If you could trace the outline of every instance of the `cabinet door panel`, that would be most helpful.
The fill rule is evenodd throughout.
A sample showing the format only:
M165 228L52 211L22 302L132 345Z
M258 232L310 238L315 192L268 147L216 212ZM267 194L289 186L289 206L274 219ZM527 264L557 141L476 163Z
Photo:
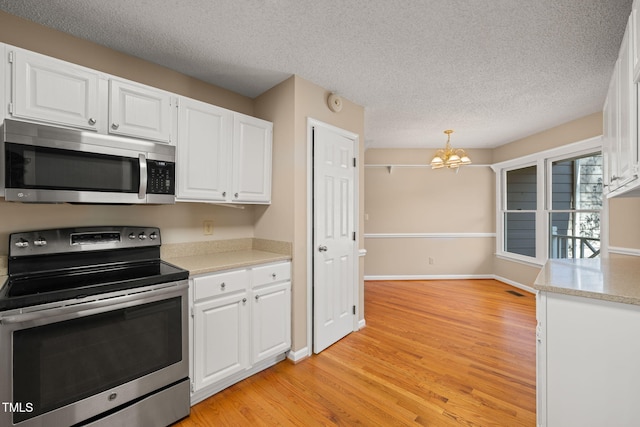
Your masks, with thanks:
M242 202L261 202L266 203L270 202L271 196L272 148L272 123L252 117L236 113L234 121L233 152L233 201Z
M194 308L194 382L196 390L248 368L249 336L247 294L243 293L234 296L217 298L204 303L195 303Z
M289 350L291 345L291 320L290 282L285 282L280 284L259 289L253 291L252 310L253 355L252 362L256 363L267 358Z
M229 150L232 137L233 113L228 110L185 98L180 100L178 125L179 135L177 146L178 176L178 199L202 201L226 201L229 191L228 171L230 154Z
M96 130L98 125L100 112L99 103L99 74L75 65L37 54L21 50L12 50L10 54L13 58L12 78L13 86L12 115L19 118L24 118L87 129Z
M109 133L124 135L167 142L171 142L171 95L166 92L153 88L117 80L110 80Z

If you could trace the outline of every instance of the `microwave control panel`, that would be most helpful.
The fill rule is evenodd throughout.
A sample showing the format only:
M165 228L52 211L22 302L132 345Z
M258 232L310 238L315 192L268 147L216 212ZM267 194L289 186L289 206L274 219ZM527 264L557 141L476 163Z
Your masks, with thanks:
M147 194L175 194L175 163L162 161L147 160L148 173L147 190Z

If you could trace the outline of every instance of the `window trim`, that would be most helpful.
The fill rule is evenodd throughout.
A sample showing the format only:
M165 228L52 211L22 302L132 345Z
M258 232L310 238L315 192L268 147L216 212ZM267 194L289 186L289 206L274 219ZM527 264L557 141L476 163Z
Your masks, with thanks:
M549 223L548 218L551 193L548 189L550 182L550 161L556 161L560 159L574 157L599 151L604 154L601 135L584 140L505 161L490 165L496 175L496 257L503 259L542 266L548 260L549 242ZM536 256L532 257L504 251L504 214L506 210L506 171L528 167L533 165L537 166L536 250ZM606 224L601 217L601 236L605 235ZM606 197L603 193L603 215L606 208Z

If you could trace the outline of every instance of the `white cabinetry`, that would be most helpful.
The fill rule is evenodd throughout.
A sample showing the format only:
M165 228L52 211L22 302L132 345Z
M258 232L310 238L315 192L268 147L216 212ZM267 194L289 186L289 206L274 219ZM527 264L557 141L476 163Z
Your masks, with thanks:
M9 105L9 115L16 118L32 120L99 131L106 127L101 102L107 81L97 72L80 66L14 47L7 47L7 54L11 69L11 97Z
M178 189L177 200L182 201L196 201L230 203L269 203L271 195L272 149L272 123L187 98L180 98L178 104L178 116L179 140L177 145L178 151Z
M605 191L611 195L632 195L631 191L636 192L640 185L638 177L638 134L637 130L638 118L638 87L633 78L636 53L634 40L635 36L633 15L631 15L623 37L618 59L616 63L603 109L603 129L604 139L603 143L607 159L607 165L605 177Z
M272 151L272 123L253 117L238 113L234 113L233 156L233 201L240 202L265 203L271 202Z
M256 363L286 351L291 347L291 302L290 263L285 263L252 268L253 293L252 316L252 363Z
M290 262L279 262L249 268L202 275L192 278L193 309L192 314L192 372L193 378L192 403L196 403L217 392L284 359L291 345L291 283Z
M539 292L537 302L538 334L538 385L538 425L550 427L571 426L592 427L609 426L636 426L640 417L640 408L637 404L638 388L640 381L640 339L640 306L545 292Z
M6 75L5 66L0 66L0 106L2 106L0 117L0 121L8 116L8 111L7 107L8 105L8 101L6 97L6 94L10 88L7 81L5 77ZM6 51L4 43L0 43L0 58L6 58ZM3 186L2 179L0 176L0 189Z
M179 134L177 147L178 181L177 199L184 201L200 201L223 202L227 201L229 184L228 173L229 165L228 158L233 129L233 112L222 108L187 98L180 98L178 109L178 124Z
M170 93L155 88L118 79L109 79L109 133L167 142L171 142L172 125L173 121L172 98Z
M246 369L249 365L249 312L247 288L248 284L248 272L243 270L227 273L216 274L193 279L194 307L194 337L193 341L194 349L193 353L194 361L194 390L200 389Z

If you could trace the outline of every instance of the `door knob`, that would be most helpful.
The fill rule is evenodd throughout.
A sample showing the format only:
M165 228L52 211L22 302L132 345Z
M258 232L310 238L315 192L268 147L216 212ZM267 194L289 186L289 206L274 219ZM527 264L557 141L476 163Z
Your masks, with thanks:
M326 252L328 250L327 246L321 245L318 248L319 252Z

